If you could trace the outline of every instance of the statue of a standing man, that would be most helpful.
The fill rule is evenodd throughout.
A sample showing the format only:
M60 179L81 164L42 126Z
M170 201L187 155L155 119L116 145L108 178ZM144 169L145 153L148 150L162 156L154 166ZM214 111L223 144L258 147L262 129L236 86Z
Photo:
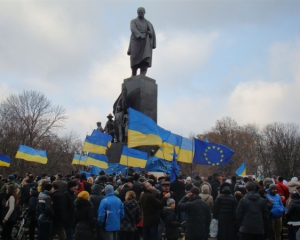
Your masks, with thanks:
M138 67L140 70L140 74L145 75L148 67L151 67L152 63L152 49L156 49L156 38L154 29L152 25L149 21L144 18L145 12L144 8L141 7L137 9L138 17L132 20L130 24L131 33L129 48L127 53L130 57L132 72L132 76L136 76Z

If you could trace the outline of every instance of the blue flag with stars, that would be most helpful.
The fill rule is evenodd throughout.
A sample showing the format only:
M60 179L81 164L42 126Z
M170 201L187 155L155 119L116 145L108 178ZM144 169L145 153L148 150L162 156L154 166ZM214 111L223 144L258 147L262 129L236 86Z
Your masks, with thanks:
M225 165L231 162L231 157L234 153L234 151L226 146L209 142L205 142L194 138L195 146L193 162L193 163L197 164L213 166L220 166Z

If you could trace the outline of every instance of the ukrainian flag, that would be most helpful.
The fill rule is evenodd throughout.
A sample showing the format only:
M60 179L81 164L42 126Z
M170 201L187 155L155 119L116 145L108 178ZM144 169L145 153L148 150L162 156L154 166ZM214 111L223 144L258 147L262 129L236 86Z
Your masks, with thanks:
M43 164L46 164L48 159L47 158L46 151L44 150L36 150L30 147L24 145L20 145L15 157L16 158L22 159L28 161L35 162Z
M149 117L131 108L129 108L128 129L128 147L147 146L157 145L160 146L163 142L167 140L171 132L164 129L160 127Z
M246 161L244 160L241 166L237 169L235 173L239 176L245 176L246 174Z
M11 157L0 154L0 166L7 167L11 166L10 165L10 158Z
M75 154L73 158L72 164L75 165L80 165L87 166L87 156L83 156L78 154Z
M162 143L162 144L161 148L159 148L155 155L156 157L170 161L172 161L173 157L173 153L175 149L176 154L178 154L180 146L181 146L182 138L182 137L176 134L171 133L166 141Z
M257 182L262 181L262 177L261 176L257 176L256 180Z
M109 149L111 146L112 136L110 135L97 130L93 130L93 133L90 135L96 137L101 138L103 142L103 146L107 146Z
M86 136L86 137L83 148L82 150L86 152L91 152L101 154L105 154L107 149L107 146L108 142L98 137L90 136ZM107 145L104 145L105 144Z
M100 168L107 169L108 167L108 159L106 155L102 154L89 153L87 159L87 165L88 165L96 166Z
M148 157L147 153L134 149L126 147L124 144L120 160L120 164L134 167L138 167L145 168L148 158Z
M193 141L187 138L182 137L182 140L179 151L177 158L177 161L180 162L191 163L193 162L194 150L194 145Z

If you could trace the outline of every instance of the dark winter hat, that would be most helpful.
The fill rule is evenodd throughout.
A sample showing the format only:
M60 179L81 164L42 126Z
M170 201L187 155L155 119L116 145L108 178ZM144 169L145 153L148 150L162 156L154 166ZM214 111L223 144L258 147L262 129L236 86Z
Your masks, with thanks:
M44 190L50 191L53 187L52 184L48 184L50 183L46 184L45 183Z
M292 199L300 199L300 197L299 193L292 193L291 196Z
M31 189L30 187L30 191L32 195L34 195L38 194L38 191L36 187L32 187Z
M174 203L175 203L175 200L172 198L168 198L167 201L167 205L169 206Z
M8 176L8 179L11 180L15 180L15 176L12 174Z
M81 181L82 180L86 180L87 178L86 179L86 174L85 173L81 173L80 176Z
M188 191L190 191L192 189L193 185L191 184L189 184L185 186L185 190Z
M270 184L269 189L270 191L275 190L277 190L277 186L274 184Z
M196 195L199 195L200 193L200 189L197 187L192 187L190 191L192 193Z
M105 194L113 193L114 191L114 189L112 185L107 185L105 188Z
M69 181L67 185L68 189L69 189L73 187L77 186L77 183L73 181L70 181L70 183Z
M162 183L161 182L161 186L170 186L170 182L166 181Z

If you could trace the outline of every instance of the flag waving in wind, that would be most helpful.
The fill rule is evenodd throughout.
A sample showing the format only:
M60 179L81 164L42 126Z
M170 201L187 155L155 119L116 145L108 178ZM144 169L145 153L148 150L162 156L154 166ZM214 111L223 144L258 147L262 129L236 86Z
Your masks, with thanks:
M220 144L204 142L195 138L194 140L195 142L195 152L193 160L193 163L212 166L221 166L227 164L231 162L231 157L234 153L235 152L226 146Z
M19 147L15 157L16 158L22 159L28 161L35 162L43 164L46 164L48 159L47 158L46 151L44 150L36 150L30 147L23 145L19 145Z
M174 150L172 164L172 168L171 172L170 181L171 183L175 181L176 180L176 176L177 176L180 170L180 168L176 161L176 153L174 148Z
M171 132L164 129L160 127L149 117L131 108L129 108L128 127L128 147L147 146L151 146L156 145L161 146L162 142L167 140Z
M96 130L94 130L91 136L87 136L85 140L84 145L82 150L87 152L91 152L101 154L105 154L108 146L109 147L110 147L112 139L112 136L109 135Z
M148 158L147 153L134 149L126 147L124 144L120 160L120 164L134 167L138 167L145 168Z
M11 157L0 154L0 166L7 167L11 166L10 165L10 158Z
M241 166L236 170L236 174L239 176L245 176L246 174L246 160L244 160Z

